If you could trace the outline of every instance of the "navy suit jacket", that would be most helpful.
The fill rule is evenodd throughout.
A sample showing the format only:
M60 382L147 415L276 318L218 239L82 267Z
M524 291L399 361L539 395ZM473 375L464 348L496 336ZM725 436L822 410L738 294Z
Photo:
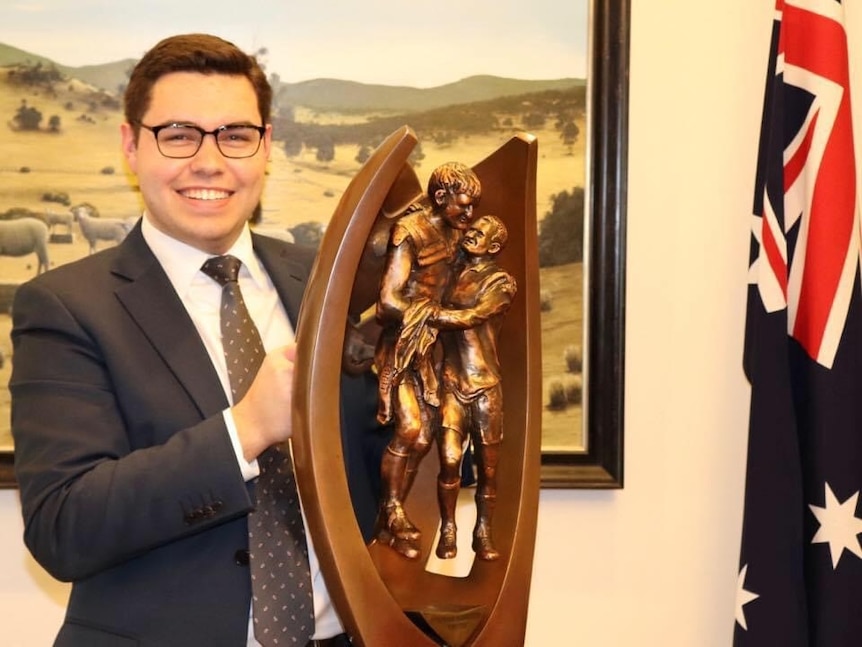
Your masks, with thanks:
M12 428L16 451L15 464L25 522L25 542L37 561L56 578L73 583L67 614L55 645L90 647L127 645L237 647L245 644L251 592L247 558L247 515L252 508L252 487L242 479L221 413L228 405L216 372L187 312L163 270L145 242L138 224L122 244L39 276L18 289L13 308ZM254 235L254 249L268 271L294 327L314 256L313 250ZM341 420L371 429L374 412L373 385L364 379L352 381ZM374 502L353 502L367 514L373 514ZM367 472L349 466L348 477L367 478ZM371 492L367 483L359 483L358 492Z

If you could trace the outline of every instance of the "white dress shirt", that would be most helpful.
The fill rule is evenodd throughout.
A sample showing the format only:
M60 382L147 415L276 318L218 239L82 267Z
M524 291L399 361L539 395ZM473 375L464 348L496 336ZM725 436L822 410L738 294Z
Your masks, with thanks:
M172 238L154 227L145 212L142 224L143 237L163 268L194 323L220 379L227 398L231 402L231 392L220 333L220 312L222 287L199 269L211 255ZM266 352L293 342L294 334L291 324L269 276L254 253L249 230L247 226L228 253L240 259L242 263L238 281L247 307L260 333ZM315 610L315 639L331 638L345 630L332 604L316 555L310 535L306 534ZM226 409L223 413L230 437L243 478L248 481L258 476L259 471L256 460L250 463L245 460L241 449L230 409ZM248 647L259 647L259 643L254 639L251 621L249 622Z

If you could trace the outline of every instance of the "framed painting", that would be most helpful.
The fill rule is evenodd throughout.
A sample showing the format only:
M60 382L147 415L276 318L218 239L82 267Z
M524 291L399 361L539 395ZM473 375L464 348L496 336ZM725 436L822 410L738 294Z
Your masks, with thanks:
M595 0L591 6L590 34L591 38L588 89L588 140L585 204L586 208L583 311L585 324L581 334L584 344L582 431L584 435L581 447L557 446L543 442L542 463L542 487L619 488L623 487L624 376L625 356L625 249L627 181L629 39L630 0ZM547 366L553 359L545 355L542 365Z
M239 23L228 0L170 4L171 24L147 23L129 34L125 25L130 0L74 11L58 0L46 0L47 10L37 15L18 8L10 15L8 37L0 36L0 109L10 117L0 139L7 161L0 171L0 221L26 215L43 219L49 227L48 266L69 262L91 252L79 213L126 221L141 214L140 197L120 155L117 131L122 118L120 93L133 62L161 37L186 31L209 31L231 40L263 61L275 90L274 147L257 227L314 245L345 187L375 145L402 123L412 126L421 139L411 163L422 178L439 163L455 160L474 165L518 130L536 134L540 148L537 212L545 235L542 292L543 359L542 484L546 487L605 488L622 487L626 164L627 139L629 0L578 0L562 8L553 0L538 0L527 7L489 5L483 34L465 20L462 48L441 49L438 43L421 43L422 8L406 9L399 3L367 10L341 0L321 0L339 10L291 6L272 0L253 0ZM0 255L0 430L0 487L14 487L14 448L9 427L8 381L12 362L10 305L16 286L37 272L40 257ZM439 15L461 11L455 0L441 0ZM340 47L320 50L320 29ZM96 250L117 241L93 241ZM388 42L386 47L367 47L368 42ZM405 53L393 61L392 48ZM319 15L341 16L321 22Z

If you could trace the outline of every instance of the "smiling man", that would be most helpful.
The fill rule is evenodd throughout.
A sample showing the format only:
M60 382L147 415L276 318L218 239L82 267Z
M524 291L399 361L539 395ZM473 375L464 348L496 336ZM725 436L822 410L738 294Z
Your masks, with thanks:
M258 614L269 605L257 590L258 581L281 587L275 571L255 557L263 543L248 538L260 525L267 487L261 486L273 455L290 474L291 398L293 387L293 329L314 256L310 250L250 233L248 222L261 198L272 135L270 121L271 88L257 62L231 44L213 36L194 34L168 38L151 49L133 70L125 96L126 123L121 126L122 149L138 181L146 211L122 244L49 272L20 287L14 303L12 421L27 546L39 562L56 578L73 582L66 618L56 646L226 646L271 644L266 636L277 630L294 645L346 645L350 642L332 605L310 541L305 540L295 492L282 475L275 488L286 492L274 517L300 520L287 531L296 545L283 551L295 563L301 609L276 629ZM374 424L376 389L366 398L352 392L354 407L342 415L347 425ZM262 358L236 369L228 320L243 331L243 350ZM229 317L238 312L247 320L236 322Z
M137 86L130 83L126 101L126 121L121 128L123 150L133 172L137 175L146 209L146 219L159 231L179 241L213 254L223 254L239 237L260 198L264 183L265 170L271 147L271 125L267 124L271 94L267 85L256 95L255 82L260 88L263 81L242 75L208 74L190 71L177 71L162 75L151 87L148 100L142 101Z

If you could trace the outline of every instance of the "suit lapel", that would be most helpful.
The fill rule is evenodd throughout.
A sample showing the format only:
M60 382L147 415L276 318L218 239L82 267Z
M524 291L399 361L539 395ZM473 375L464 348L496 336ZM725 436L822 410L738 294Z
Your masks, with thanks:
M138 223L119 247L112 272L128 281L115 290L118 298L198 407L202 416L206 417L229 406L218 375L191 319L161 266L145 242ZM292 326L296 330L303 294L313 259L313 252L296 246L286 246L282 242L253 234L254 249L272 279Z
M254 249L272 280L295 332L297 325L304 290L308 281L310 270L314 256L314 252L308 249L293 245L289 246L282 242L274 239L252 233Z
M200 410L204 418L227 407L228 403L216 371L192 321L161 266L143 239L139 223L121 244L113 272L129 281L116 290L117 297L138 325Z

